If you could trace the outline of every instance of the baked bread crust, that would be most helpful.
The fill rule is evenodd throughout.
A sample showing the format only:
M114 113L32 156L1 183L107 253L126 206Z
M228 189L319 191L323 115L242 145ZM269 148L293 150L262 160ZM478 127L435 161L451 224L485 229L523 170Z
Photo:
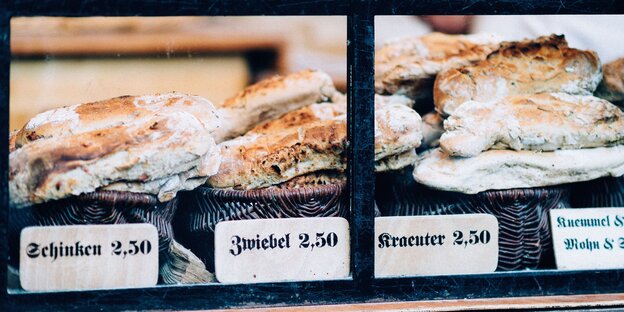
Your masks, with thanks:
M203 98L174 93L139 97L124 97L52 110L38 115L21 130L21 144L9 157L9 183L10 199L13 206L20 207L95 191L112 184L116 190L137 191L137 185L145 184L140 191L158 195L159 201L167 201L173 198L177 191L190 188L216 172L220 161L219 155L215 153L216 145L211 135L218 123L212 104Z
M383 172L397 170L401 169L410 165L414 164L417 159L417 155L416 150L412 149L407 151L400 154L392 155L381 159L375 162L375 172Z
M282 131L265 134L251 133L219 144L223 161L217 174L208 179L208 184L216 188L255 189L282 183L298 176L320 170L343 170L346 165L345 153L346 133L346 120L343 116L330 120L316 121L302 126L287 128Z
M387 157L404 153L419 147L422 141L423 136L422 132L421 117L416 111L404 105L396 103L377 105L375 110L374 149L374 160L378 161Z
M595 95L599 97L615 103L624 108L624 58L620 58L616 60L606 64L603 67L603 78L596 91Z
M336 96L337 92L329 75L321 71L305 70L284 76L276 76L259 82L247 88L235 96L228 99L218 107L218 114L221 120L221 127L216 131L214 138L217 143L242 135L264 121L274 119L290 111L315 103L326 102Z
M342 115L346 115L346 103L320 103L306 106L296 110L287 113L276 119L267 121L253 128L249 133L265 134L274 132L278 132L288 128L302 126L309 123L321 120L329 120Z
M463 103L469 101L488 102L511 95L528 94L547 92L559 92L578 95L592 95L602 77L600 60L594 51L586 51L569 48L563 35L551 35L535 39L516 42L504 42L499 49L489 55L486 60L473 65L450 69L439 73L435 81L433 92L436 110L444 116L451 115Z
M474 194L488 190L523 188L528 188L586 181L608 176L618 177L624 175L624 146L619 146L569 150L559 150L552 152L497 150L486 151L475 157L451 157L440 149L432 149L420 155L413 172L413 177L417 182L436 189L470 194Z
M297 177L321 170L344 170L346 166L345 152L346 136L346 108L344 103L322 103L308 106L288 113L275 120L262 124L240 137L219 144L223 161L217 174L209 178L208 184L216 188L255 189L280 184ZM420 130L420 116L413 110L405 105L402 96L395 101L377 103L375 117L375 161L397 154L402 154L418 147L422 138Z
M494 36L482 34L470 35L450 35L439 33L431 33L420 37L399 39L387 43L375 53L375 88L377 93L403 94L415 99L431 97L431 87L436 74L443 69L456 67L471 64L485 59L487 55L496 49L500 40Z
M624 143L624 114L618 107L607 101L593 96L570 95L561 93L541 93L541 94L509 96L497 101L486 103L470 101L463 104L444 123L445 132L440 139L440 147L452 156L473 157L486 150L500 149L550 151L561 149L574 149L607 146Z

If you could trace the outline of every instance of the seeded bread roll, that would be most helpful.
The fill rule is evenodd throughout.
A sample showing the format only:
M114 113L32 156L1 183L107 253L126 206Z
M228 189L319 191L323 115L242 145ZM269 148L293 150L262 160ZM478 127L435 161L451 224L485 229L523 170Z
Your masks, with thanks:
M307 70L283 76L277 76L259 82L247 88L237 95L227 100L217 108L222 127L217 130L214 136L217 143L242 135L264 121L274 119L290 111L315 103L326 102L336 96L337 92L329 75L320 71Z
M203 98L179 94L165 94L153 96L124 97L52 110L36 116L17 135L16 150L9 155L9 186L11 205L20 207L95 191L117 183L115 190L146 193L157 195L160 201L167 201L174 197L177 191L192 188L216 172L220 162L220 155L215 153L216 145L211 136L218 124L213 105ZM145 184L144 188L138 190L131 184Z
M501 44L501 48L489 55L486 60L476 64L447 70L438 74L434 87L434 101L437 111L443 115L451 115L462 104L468 101L487 102L503 98L509 95L531 94L546 92L559 92L577 95L592 95L602 77L600 60L594 51L586 51L569 48L564 36L552 35L535 39L516 42L506 42Z
M624 144L624 113L616 106L605 100L592 96L569 95L562 93L540 93L542 94L509 96L497 101L486 103L470 101L463 104L444 123L445 131L440 140L440 145L443 150L453 156L471 157L490 149L501 149L551 151L561 149L574 149Z
M433 79L437 73L443 69L467 65L482 60L498 46L499 39L494 36L482 34L472 35L450 35L439 33L432 33L416 38L402 38L387 43L375 53L375 88L377 93L403 94L415 99L430 97Z
M624 175L624 145L609 147L604 147L570 150L559 150L552 152L493 150L484 152L474 157L452 157L440 149L429 150L419 156L412 175L416 181L429 187L440 190L472 194L488 190L504 190L518 188L529 188L585 181L608 176L616 177Z
M596 91L595 95L599 97L615 103L624 108L624 57L603 65L603 78Z

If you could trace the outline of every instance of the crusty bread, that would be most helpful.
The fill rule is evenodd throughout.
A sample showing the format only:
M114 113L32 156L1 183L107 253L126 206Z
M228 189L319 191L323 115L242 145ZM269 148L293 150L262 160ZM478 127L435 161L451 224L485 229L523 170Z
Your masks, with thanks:
M581 149L573 150L559 150L552 152L493 150L484 152L475 157L451 157L440 149L434 149L427 151L419 156L414 169L413 176L416 181L427 186L441 190L473 194L488 190L538 187L585 181L607 176L617 177L624 175L624 146L619 146Z
M561 149L573 149L624 144L624 113L616 106L605 100L592 96L570 95L562 93L541 93L541 94L509 96L500 100L487 103L471 101L462 104L444 123L445 132L440 139L440 145L443 150L453 156L471 157L489 149L501 149L551 151Z
M216 112L212 104L204 98L178 93L165 93L156 95L134 96L124 96L96 102L81 104L49 110L33 117L16 135L16 148L19 148L25 144L43 138L68 136L120 126L130 123L142 123L152 119L155 115L168 114L183 111L191 114L201 122L209 131L214 132L219 126L219 121L215 116Z
M324 170L315 172L296 177L290 180L275 186L274 187L287 189L311 187L322 185L327 185L339 183L342 183L346 181L346 176L342 170Z
M417 155L415 149L411 149L403 153L389 156L376 161L375 162L375 172L383 172L387 171L398 170L413 164L417 160Z
M344 104L322 103L304 107L286 114L277 119L262 124L240 137L219 144L223 161L218 173L208 180L208 184L216 188L256 189L279 184L297 177L321 170L344 170L346 166L346 117ZM420 118L416 111L400 103L377 103L375 117L375 161L413 150L419 145L422 138L420 130Z
M217 143L242 135L262 122L273 119L295 109L312 104L327 101L335 97L337 92L329 75L320 71L307 70L283 76L277 76L259 82L247 88L235 96L228 99L217 108L222 127L218 129L214 136Z
M595 52L569 48L564 36L551 35L535 39L516 42L506 42L501 44L501 48L489 55L487 59L474 65L470 65L447 70L439 73L436 79L434 87L434 100L437 111L444 115L451 115L463 103L469 101L487 102L505 97L509 95L530 94L546 92L559 92L580 95L591 95L596 88L602 76L600 60Z
M420 146L422 139L421 119L419 114L412 109L404 105L395 103L376 106L375 113L375 127L374 132L375 138L374 143L375 161L394 155L402 154L408 151L413 150Z
M116 190L137 191L137 185L145 183L140 191L157 195L160 201L170 200L178 190L190 188L217 171L221 156L215 152L216 146L211 136L218 123L212 104L205 99L179 94L164 94L150 97L124 97L49 111L37 116L22 129L20 145L9 157L9 182L10 200L13 206L20 207L95 191L110 185Z
M304 125L313 122L321 120L329 120L342 115L346 115L346 107L345 103L320 103L306 106L296 110L287 113L276 119L267 121L253 128L249 133L265 134L278 131L282 131L285 129Z
M603 65L603 78L596 91L595 95L599 97L624 107L624 57Z
M497 48L499 40L496 36L482 34L472 35L450 35L439 33L433 33L415 38L402 38L387 43L375 53L375 88L377 93L404 94L415 99L430 98L433 79L440 70L470 64L485 59L488 54Z
M343 170L346 165L345 153L346 133L346 120L344 115L333 119L312 122L301 126L287 128L282 131L276 131L265 134L251 133L219 144L223 161L217 174L209 178L208 182L212 187L219 188L252 189L261 188L282 183L298 176L321 170Z

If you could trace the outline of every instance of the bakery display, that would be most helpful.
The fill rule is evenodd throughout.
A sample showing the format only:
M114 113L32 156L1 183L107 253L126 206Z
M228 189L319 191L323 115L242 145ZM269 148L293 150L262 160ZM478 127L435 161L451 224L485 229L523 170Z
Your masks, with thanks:
M268 218L319 217L349 217L346 187L346 144L347 140L346 101L342 94L337 93L317 104L317 98L311 99L308 105L286 112L274 119L265 120L254 125L243 135L222 142L218 145L222 161L218 172L207 180L207 184L183 195L185 210L178 214L177 226L181 241L202 259L210 270L214 265L213 245L215 225L220 221ZM421 142L420 117L409 105L412 101L402 96L377 96L376 101L376 119L375 158L378 171L404 167L412 163L415 157L414 150ZM272 88L265 80L246 89L262 94L271 92ZM307 91L295 88L286 90L294 98L305 97L296 94ZM267 81L276 81L273 77ZM284 80L291 79L287 75Z
M21 229L26 226L47 225L142 223L152 223L157 227L159 235L160 281L166 283L191 282L205 282L213 279L193 254L174 242L171 222L177 208L177 193L182 190L190 190L205 182L219 168L220 158L211 135L220 125L213 106L207 99L176 93L147 96L127 96L55 109L37 115L15 134L14 151L9 154L9 190L11 210L9 235L12 248L11 263L17 264L17 246Z
M585 204L592 206L606 196L614 203L621 197L617 177L624 175L624 115L620 108L606 100L592 95L602 77L601 65L596 52L570 48L562 35L553 35L515 42L504 42L484 60L442 71L437 76L433 87L435 106L439 115L429 114L423 127L429 139L418 152L417 159L409 169L377 175L376 201L383 216L485 213L494 215L499 221L499 257L498 270L515 270L553 267L552 248L548 218L548 210L576 206L582 197L591 199ZM601 187L603 194L595 197L585 195ZM575 186L586 190L582 193L571 190ZM578 183L589 183L595 187L585 187ZM443 122L443 131L438 129ZM439 148L435 142L439 137Z

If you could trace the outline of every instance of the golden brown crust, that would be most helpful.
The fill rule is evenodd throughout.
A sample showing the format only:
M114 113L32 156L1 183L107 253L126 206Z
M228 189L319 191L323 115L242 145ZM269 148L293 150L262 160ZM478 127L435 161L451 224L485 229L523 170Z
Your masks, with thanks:
M210 135L218 121L211 103L205 99L179 94L164 94L155 96L125 97L52 110L36 116L21 131L22 145L10 154L9 173L9 186L12 204L17 207L95 191L117 182L140 183L152 183L151 193L158 196L162 202L171 199L178 190L190 187L187 181L192 181L195 185L197 179L205 179L216 171L220 157L214 151L216 146Z
M620 58L603 66L603 79L597 89L595 95L599 97L623 106L624 104L624 58Z
M265 187L281 183L304 174L321 170L344 169L346 164L344 147L346 142L346 120L342 118L332 120L318 121L298 127L290 128L283 131L266 134L249 133L242 137L221 143L220 147L223 161L217 174L209 178L208 182L212 187L221 188L253 189Z
M595 52L572 49L567 46L564 36L553 35L525 41L501 43L501 48L489 55L487 59L475 65L465 66L444 71L437 76L434 86L434 100L437 111L443 115L451 115L456 108L463 103L471 100L481 102L486 102L502 98L509 95L529 94L545 92L560 92L579 95L589 95L594 91L600 80L601 74L600 60Z
M154 116L156 112L161 113L169 113L177 111L185 111L191 113L213 131L219 126L215 118L216 113L211 104L205 105L196 105L208 101L199 97L176 93L139 96L123 96L100 101L53 109L37 115L28 122L16 135L16 148L43 138L68 136L101 129L105 129L150 118Z
M416 38L408 38L395 41L387 44L377 51L375 57L375 84L377 93L404 94L415 99L431 97L431 87L436 74L442 69L471 64L485 59L487 55L498 47L498 40L492 35L450 35L439 33L432 33Z
M278 76L261 81L247 88L237 95L227 100L219 106L218 113L221 120L222 127L216 131L214 137L217 143L242 135L264 121L273 119L288 112L311 104L329 101L337 92L330 77L324 72L312 70L305 70L283 76Z
M253 128L250 132L255 133L264 134L277 131L281 131L285 129L304 125L313 122L323 120L328 120L346 114L346 107L345 103L320 103L318 104L313 104L287 113L276 119L268 121Z
M346 177L342 170L323 170L314 172L304 175L296 177L290 180L275 186L275 187L289 189L294 188L311 187L323 185L335 184L339 183L346 182Z

